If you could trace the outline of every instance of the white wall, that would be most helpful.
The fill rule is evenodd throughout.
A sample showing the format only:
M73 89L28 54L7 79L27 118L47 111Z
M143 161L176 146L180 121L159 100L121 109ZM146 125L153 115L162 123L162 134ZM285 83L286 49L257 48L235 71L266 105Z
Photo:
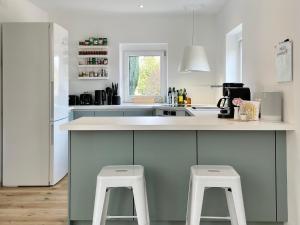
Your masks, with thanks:
M300 224L300 181L299 177L300 171L300 151L299 147L300 141L300 126L299 122L300 104L297 102L299 94L297 91L300 87L299 68L299 60L300 42L299 27L296 26L296 21L299 21L299 12L295 9L299 9L298 0L230 0L218 17L219 43L220 54L217 61L217 75L219 81L223 81L225 77L225 34L239 24L243 22L243 47L244 45L243 59L244 83L251 87L253 91L282 91L284 96L284 119L297 125L297 131L288 133L288 183L289 225ZM295 67L294 82L283 84L278 84L276 80L275 53L274 46L280 41L290 37L295 43Z
M49 17L47 13L34 5L30 2L26 0L0 0L0 24L6 22L45 22L49 20ZM0 154L0 174L2 174L2 160L1 158L2 154ZM0 176L0 184L1 182L2 176ZM0 133L1 137L2 136L1 132L2 130L1 128ZM0 67L0 74L2 70ZM0 52L1 50L1 45L0 46ZM0 106L0 108L2 104L1 102ZM0 60L1 62L1 57ZM1 126L2 128L2 123ZM0 42L1 43L1 39Z
M0 0L0 23L7 22L44 22L49 20L49 18L48 13L42 10L27 0Z
M191 44L192 22L191 14L181 15L145 15L141 14L135 15L127 15L123 14L117 15L100 15L84 14L76 12L60 12L53 16L54 20L65 27L69 30L70 40L70 92L74 94L78 94L84 91L92 91L96 89L102 89L113 82L119 82L119 43L168 43L169 53L168 51L169 86L174 86L178 88L187 88L189 94L191 95L193 103L215 103L215 90L207 86L215 83L215 58L217 49L215 45L216 41L216 25L214 16L198 16L196 23L196 43L204 45L208 53L209 60L212 69L211 73L185 74L179 74L177 70L184 46ZM110 80L106 81L83 81L77 79L78 72L77 65L77 49L78 41L94 35L103 35L109 37L110 53L109 63L110 65Z

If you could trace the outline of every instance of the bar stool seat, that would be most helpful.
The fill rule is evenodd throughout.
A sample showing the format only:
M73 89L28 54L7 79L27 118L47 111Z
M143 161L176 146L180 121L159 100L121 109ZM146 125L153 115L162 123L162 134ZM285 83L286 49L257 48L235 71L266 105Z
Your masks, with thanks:
M186 225L199 225L201 219L219 219L230 220L232 225L246 225L246 222L244 206L240 178L239 174L235 171L233 167L229 166L196 165L191 167L191 172L189 192L188 201L187 212ZM213 217L201 216L202 210L203 200L205 189L209 188L223 188L225 191L230 217Z
M144 167L137 165L119 165L115 166L109 166L103 167L97 177L96 195L95 198L93 220L93 225L105 225L107 219L121 219L138 218L138 225L149 225L149 217L147 197L146 191L146 187L144 175ZM110 189L120 187L128 188L132 189L133 193L136 212L137 216L108 216L107 213L109 201L110 193Z

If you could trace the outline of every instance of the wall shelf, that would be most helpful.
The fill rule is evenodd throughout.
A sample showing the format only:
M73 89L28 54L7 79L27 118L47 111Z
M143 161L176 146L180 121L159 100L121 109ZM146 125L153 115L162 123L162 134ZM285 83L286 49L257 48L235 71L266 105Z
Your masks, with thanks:
M78 55L78 58L108 58L108 55Z
M81 43L85 41L79 41L77 58L78 60L78 80L109 80L109 64L108 66L109 61L108 57L109 51L109 45L81 45ZM89 38L89 43L93 44L93 43L97 44L98 43L103 43L107 44L107 38L95 37L91 37L93 38ZM96 40L101 41L101 38L103 42L99 42L95 43ZM105 41L104 43L104 39L106 39Z
M78 65L79 68L106 68L109 66L107 65Z
M110 78L106 77L78 77L79 80L107 80Z
M106 46L103 45L102 47L101 45L95 46L80 46L79 44L79 49L106 49L108 48L107 44Z

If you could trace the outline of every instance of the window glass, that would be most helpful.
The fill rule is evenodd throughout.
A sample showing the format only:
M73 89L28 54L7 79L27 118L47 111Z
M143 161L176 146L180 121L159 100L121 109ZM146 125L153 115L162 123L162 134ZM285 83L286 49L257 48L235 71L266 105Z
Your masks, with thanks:
M129 96L160 96L161 92L161 56L129 56L129 61L128 59L129 65Z
M243 45L242 28L242 24L235 28L226 35L226 82L242 82L243 68L242 69L243 59Z

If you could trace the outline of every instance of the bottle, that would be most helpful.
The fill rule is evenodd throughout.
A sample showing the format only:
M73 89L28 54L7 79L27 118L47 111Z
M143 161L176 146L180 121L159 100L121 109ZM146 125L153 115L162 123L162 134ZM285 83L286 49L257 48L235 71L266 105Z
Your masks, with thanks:
M170 104L171 106L172 102L172 89L173 88L169 87L168 94L167 104Z
M172 104L171 102L172 106L175 106L176 98L176 91L175 87L173 87L172 96Z
M181 88L178 92L178 105L181 105L179 106L183 105L183 91Z
M183 104L186 105L187 103L187 93L185 88L184 87L183 94Z
M178 102L179 98L179 90L177 90L175 96L176 97L175 102L175 106L178 106L179 104L179 100Z

